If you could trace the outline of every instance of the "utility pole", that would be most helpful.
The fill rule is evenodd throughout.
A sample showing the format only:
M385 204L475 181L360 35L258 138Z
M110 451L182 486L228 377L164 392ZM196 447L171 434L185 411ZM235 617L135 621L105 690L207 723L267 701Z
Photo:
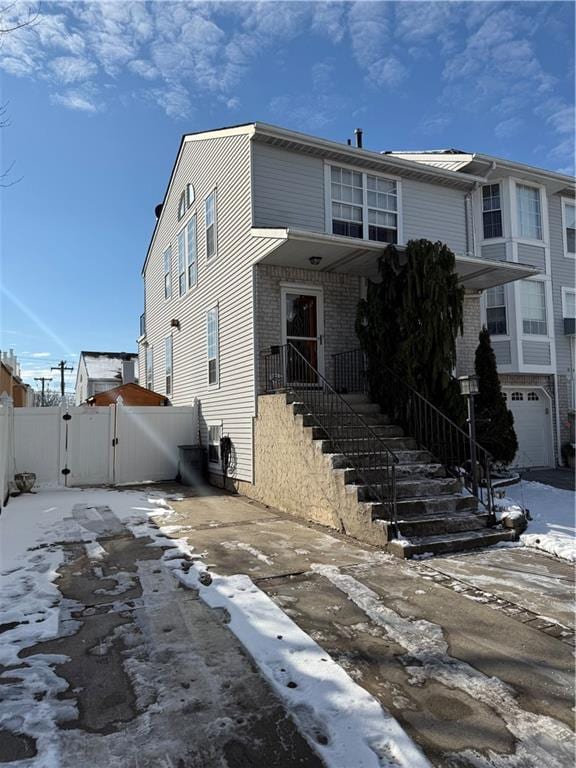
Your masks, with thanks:
M41 404L43 408L45 404L45 382L48 381L48 382L52 381L52 378L42 377L35 378L33 379L36 381L41 381L42 383L41 396Z
M61 396L64 397L65 393L65 383L64 379L65 375L65 371L73 371L73 367L66 367L66 361L62 360L57 366L51 368L51 370L60 370L61 392Z

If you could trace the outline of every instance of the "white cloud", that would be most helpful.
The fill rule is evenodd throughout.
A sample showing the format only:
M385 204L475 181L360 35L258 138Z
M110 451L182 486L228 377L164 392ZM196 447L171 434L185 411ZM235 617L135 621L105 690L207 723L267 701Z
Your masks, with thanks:
M97 74L98 68L93 62L83 58L66 56L52 59L49 63L49 69L54 75L56 79L65 84L69 84L90 79Z
M48 352L32 352L34 353L30 353L30 357L35 358L43 358L50 357L52 353Z
M509 138L518 134L520 130L524 125L524 121L519 117L512 117L497 124L494 130L496 136L500 138Z
M94 113L98 111L102 108L100 104L93 99L89 94L76 90L70 90L63 93L53 94L51 98L54 103L61 105L75 111L79 111L89 113Z

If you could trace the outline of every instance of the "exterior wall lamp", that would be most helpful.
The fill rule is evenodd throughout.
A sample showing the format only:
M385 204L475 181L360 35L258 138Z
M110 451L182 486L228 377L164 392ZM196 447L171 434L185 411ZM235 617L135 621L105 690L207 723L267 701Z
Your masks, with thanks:
M478 498L478 471L476 449L476 436L475 415L474 398L479 392L479 377L475 375L467 375L458 378L461 394L468 398L468 418L469 434L470 456L472 480L472 492Z
M180 321L177 319L172 319L170 325L175 328L179 330L180 330Z
M313 256L309 258L309 261L312 266L317 266L321 263L322 257L317 256Z

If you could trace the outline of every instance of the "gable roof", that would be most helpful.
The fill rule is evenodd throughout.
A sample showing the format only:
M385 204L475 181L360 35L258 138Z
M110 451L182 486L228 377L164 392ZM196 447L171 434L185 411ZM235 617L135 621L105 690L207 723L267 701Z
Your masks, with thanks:
M118 397L122 397L126 405L130 405L132 400L139 400L138 396L142 395L150 401L157 401L157 405L163 405L169 402L167 396L148 389L134 382L129 382L107 390L96 393L88 398L85 402L90 404L94 403L109 404L116 402Z
M119 379L121 382L122 374L122 361L135 361L135 376L138 377L138 353L116 352L104 352L82 351L79 358L84 360L87 373L89 379L103 380L110 379Z

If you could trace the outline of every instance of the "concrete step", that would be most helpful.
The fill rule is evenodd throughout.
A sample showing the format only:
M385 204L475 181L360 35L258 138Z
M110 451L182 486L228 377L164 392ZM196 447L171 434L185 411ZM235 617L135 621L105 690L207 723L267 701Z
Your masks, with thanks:
M414 519L398 520L398 526L402 536L409 539L429 536L487 529L489 517L487 513L479 513L475 514L458 514L447 517L432 515L425 515Z
M399 462L396 466L396 473L402 465L423 465L431 463L433 458L431 454L427 451L413 450L399 450L394 452ZM382 454L379 459L378 455L370 452L363 454L355 454L354 459L358 467L367 467L373 469L380 467L386 467L390 459L389 454ZM332 455L332 464L334 468L352 468L351 461L344 453L336 453Z
M349 439L355 439L366 435L366 429L364 425L360 424L345 424L347 425L332 426L325 429L322 427L313 427L312 439L330 439L331 436ZM370 429L380 438L403 437L403 431L401 427L394 425L385 424L383 425L370 425Z
M339 440L322 440L322 449L324 453L332 453L339 452L346 453L350 451L355 455L358 453L367 453L371 451L380 451L380 442L396 454L399 451L416 450L417 444L414 438L405 436L382 438L377 440L373 437L365 433L361 438L343 438Z
M442 464L431 462L425 463L406 463L398 464L395 470L397 481L410 478L414 480L428 478L443 478L447 476L446 470Z
M428 496L430 497L459 494L462 488L460 481L454 477L434 478L398 478L396 484L396 490L397 498L408 498Z
M442 464L416 464L400 464L395 466L395 473L397 484L405 482L427 482L431 480L442 479L446 478L446 471ZM354 469L344 469L344 483L351 484L375 483L387 481L390 469L383 465L381 468L376 468L366 469L360 472ZM448 478L452 481L455 478Z
M349 402L350 410L336 395L331 395L325 396L320 394L307 396L305 393L290 393L286 395L288 403L292 403L295 407L302 406L305 408L305 412L309 411L316 414L325 413L335 410L339 412L345 412L351 410L362 415L369 414L371 415L380 413L380 407L376 404L368 400Z
M364 422L370 426L379 426L390 425L390 420L388 416L381 413L365 414L361 414L361 420L352 412L347 410L339 410L331 413L319 412L312 414L304 404L297 403L293 406L296 413L303 415L303 422L304 426L316 426L320 424L324 425L328 427L341 425L358 426Z
M454 514L463 512L472 513L476 512L478 508L478 502L475 496L454 494L445 496L427 497L404 499L397 499L397 513L398 519L415 519L424 514L434 514L439 517L447 517ZM372 519L388 519L387 511L378 502L374 502L372 509ZM361 501L370 501L372 493L368 487L364 486L360 488L367 490L359 491L359 497L364 496Z
M455 552L493 545L501 541L514 541L517 537L512 529L487 528L482 530L408 538L391 540L387 547L388 552L402 558L410 558L416 555L428 553L435 554Z

